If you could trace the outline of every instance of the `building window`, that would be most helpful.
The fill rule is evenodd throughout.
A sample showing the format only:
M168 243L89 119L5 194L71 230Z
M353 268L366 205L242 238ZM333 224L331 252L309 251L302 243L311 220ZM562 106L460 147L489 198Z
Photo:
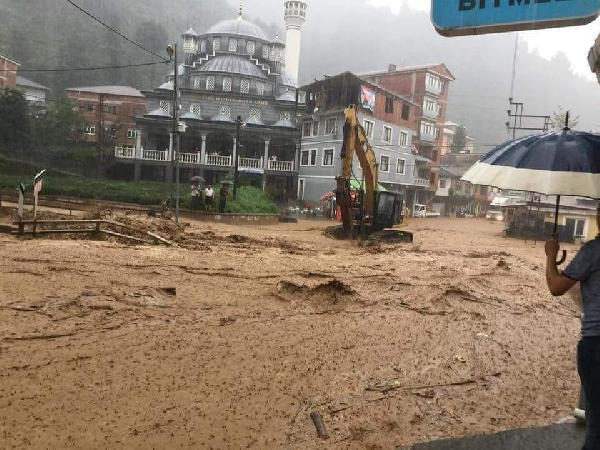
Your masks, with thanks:
M89 135L95 135L95 127L94 125L86 124L84 131L84 134Z
M391 97L386 97L385 108L385 113L393 113L393 98Z
M391 143L392 141L392 128L384 125L383 128L383 142L387 143Z
M284 111L280 113L280 120L291 120L291 115L289 111Z
M262 50L264 59L268 59L269 57L269 50L268 46L263 44Z
M426 77L426 86L433 89L442 90L442 82L440 77L434 75L427 72Z
M170 102L166 100L160 100L160 109L161 109L167 113L170 113L171 108L170 106Z
M324 149L323 152L323 158L322 165L325 166L333 166L334 164L334 149Z
M396 173L399 174L405 174L405 168L406 162L404 159L398 158L397 161Z
M88 112L94 112L95 110L95 105L93 104L89 104L89 103L85 105L85 111Z
M249 112L250 117L252 117L259 120L261 119L261 112L259 109L255 108L250 108L250 114Z
M311 150L302 150L301 153L301 158L300 165L303 166L316 166L316 160L317 152L316 148Z
M117 107L114 105L103 105L103 110L105 113L112 114L117 114Z
M446 187L446 179L443 179L443 178L439 180L439 188L441 189L445 189Z
M380 163L379 170L382 172L389 172L389 156L381 155L380 158Z
M401 147L407 147L408 145L408 133L403 131L400 131L400 135L399 144Z
M206 51L206 40L202 40L200 45L200 49L201 53L205 53Z
M402 107L401 118L404 120L409 120L410 118L410 105L405 103L403 103Z
M318 136L319 132L319 121L313 121L312 124L312 136Z
M201 105L197 103L192 103L190 106L190 112L191 112L196 115L200 116L201 114Z
M373 136L374 123L371 121L365 119L364 122L364 128L367 138L372 138Z
M246 94L248 94L250 89L250 81L248 80L242 80L241 82L240 89L241 93Z
M223 105L220 109L220 115L228 117L231 117L231 107L227 105Z
M303 129L302 136L305 137L310 137L311 135L312 126L312 122L308 120L303 122Z
M206 90L214 90L215 86L215 80L214 76L208 76L206 79Z
M437 137L437 131L435 125L432 123L423 121L421 124L421 134L427 135L429 136L433 136Z
M254 55L255 51L255 42L253 41L248 41L247 44L247 54L252 55Z
M193 88L196 90L200 90L202 85L201 79L199 77L195 77L193 83Z
M137 130L133 129L128 129L127 134L128 139L133 139L137 138Z
M217 52L220 51L220 39L214 39L213 42L213 52Z
M336 133L336 118L327 118L325 122L325 135L332 135Z
M223 80L223 91L230 92L231 92L232 88L232 79L228 77L225 77Z
M258 95L264 95L265 90L265 86L264 83L258 82L256 84L256 91Z
M232 52L237 52L238 44L237 39L231 38L229 40L229 51Z

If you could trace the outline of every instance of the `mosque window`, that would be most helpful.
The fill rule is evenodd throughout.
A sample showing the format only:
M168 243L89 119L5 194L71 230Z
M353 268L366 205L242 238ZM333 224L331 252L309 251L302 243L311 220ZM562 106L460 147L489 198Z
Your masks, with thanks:
M231 38L230 37L229 44L229 51L232 52L237 52L238 44L237 39Z
M280 120L291 120L291 115L289 111L284 111L280 113Z
M201 88L201 79L199 77L195 77L193 83L193 88L197 90L200 90Z
M160 109L161 109L166 112L169 113L171 108L170 107L170 103L166 100L160 100Z
M263 53L263 58L268 59L269 57L269 47L267 45L263 45L263 49L262 47Z
M247 44L247 53L250 55L254 55L255 51L255 42L253 41L248 41Z
M201 52L204 53L206 52L206 40L202 40L200 46Z
M231 92L232 90L232 79L228 77L225 77L223 80L223 91L227 92Z
M265 87L264 83L262 83L258 82L256 85L256 91L258 95L264 95Z
M214 39L213 42L213 52L217 52L220 51L220 39Z
M227 105L223 105L220 109L220 114L223 116L227 117L231 117L231 107Z
M190 112L191 112L196 115L200 116L201 114L201 108L200 104L196 103L192 103L190 106Z
M255 108L250 108L250 117L252 117L256 119L260 119L261 117L261 112L259 109Z
M215 81L214 76L208 76L206 80L206 90L214 90L215 86Z
M241 87L240 89L242 94L248 94L250 89L250 81L248 80L242 80L241 83Z

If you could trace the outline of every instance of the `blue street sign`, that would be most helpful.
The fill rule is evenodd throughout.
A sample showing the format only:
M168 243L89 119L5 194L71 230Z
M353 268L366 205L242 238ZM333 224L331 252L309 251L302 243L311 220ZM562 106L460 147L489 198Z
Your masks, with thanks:
M586 24L594 20L598 15L600 8L600 0L432 0L432 21L439 34L446 36L454 36L525 30Z

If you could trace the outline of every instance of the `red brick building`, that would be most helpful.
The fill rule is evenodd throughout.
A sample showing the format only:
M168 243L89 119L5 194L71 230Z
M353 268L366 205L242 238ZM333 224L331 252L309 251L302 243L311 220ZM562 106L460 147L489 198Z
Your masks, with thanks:
M17 71L20 64L0 54L0 89L11 88L15 88L17 81Z
M431 160L430 185L431 198L433 197L438 183L443 135L443 128L446 121L446 113L449 89L450 84L455 78L445 65L441 63L437 64L397 69L395 65L390 65L388 71L365 74L364 78L391 91L407 97L418 105L415 120L417 136L413 142L418 150L419 154Z
M135 119L146 113L145 97L135 88L124 86L93 86L87 87L70 88L66 90L66 95L75 101L85 120L84 138L86 142L102 144L107 147L117 147L133 152L136 147L138 136Z

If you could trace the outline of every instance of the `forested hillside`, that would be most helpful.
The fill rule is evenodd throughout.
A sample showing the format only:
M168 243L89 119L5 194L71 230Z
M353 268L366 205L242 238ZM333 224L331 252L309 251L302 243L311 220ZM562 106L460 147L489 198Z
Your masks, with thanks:
M158 60L129 43L83 14L65 0L0 0L0 53L17 60L23 69L46 68L67 68L145 63ZM208 0L74 0L77 4L101 18L147 48L158 54L165 54L165 44L193 25L198 32L222 19L232 17L234 10L227 2ZM142 89L149 89L160 84L168 69L161 65L147 67L86 72L30 73L22 72L23 76L52 88L54 98L66 87L100 84L126 84Z

